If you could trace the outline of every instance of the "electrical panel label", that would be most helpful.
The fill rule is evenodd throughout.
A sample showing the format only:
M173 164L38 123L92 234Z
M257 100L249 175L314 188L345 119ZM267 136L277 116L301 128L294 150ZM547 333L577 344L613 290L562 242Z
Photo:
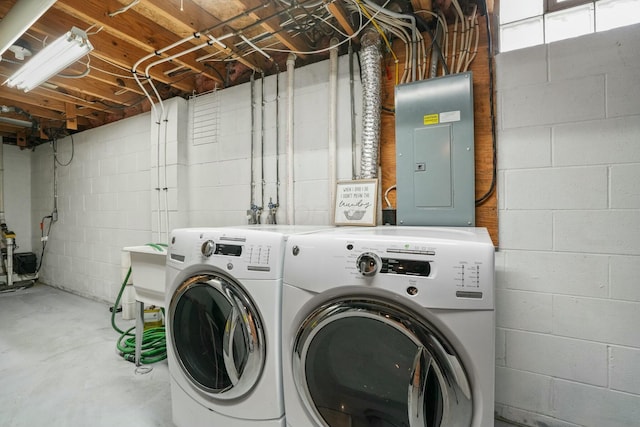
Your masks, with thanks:
M444 112L440 113L440 122L443 123L459 122L461 119L461 113L458 109L458 111L454 111Z
M439 114L432 114L428 115L425 115L423 118L423 123L425 126L437 124L439 123Z

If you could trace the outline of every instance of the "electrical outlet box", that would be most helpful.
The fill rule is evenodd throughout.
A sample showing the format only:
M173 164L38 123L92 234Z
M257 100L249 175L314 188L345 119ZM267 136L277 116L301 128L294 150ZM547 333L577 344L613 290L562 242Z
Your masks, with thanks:
M397 86L395 94L396 106L396 171L397 225L444 226L475 226L475 183L473 85L472 72L466 72Z

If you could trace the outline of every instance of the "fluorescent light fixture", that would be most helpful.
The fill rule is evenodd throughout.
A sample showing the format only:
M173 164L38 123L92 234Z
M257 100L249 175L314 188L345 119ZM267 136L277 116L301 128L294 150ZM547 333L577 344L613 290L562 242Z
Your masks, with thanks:
M0 22L0 56L7 50L57 1L55 0L19 0L9 11Z
M26 63L13 75L4 83L8 86L17 88L27 92L66 68L94 49L89 41L85 32L74 27L70 31L47 46Z

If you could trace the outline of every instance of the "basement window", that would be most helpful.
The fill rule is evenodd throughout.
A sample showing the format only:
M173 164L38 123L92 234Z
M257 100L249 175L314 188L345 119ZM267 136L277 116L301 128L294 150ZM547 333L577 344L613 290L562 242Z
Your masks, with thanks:
M500 0L499 6L500 20L500 51L504 52L561 40L629 25L640 23L640 0Z

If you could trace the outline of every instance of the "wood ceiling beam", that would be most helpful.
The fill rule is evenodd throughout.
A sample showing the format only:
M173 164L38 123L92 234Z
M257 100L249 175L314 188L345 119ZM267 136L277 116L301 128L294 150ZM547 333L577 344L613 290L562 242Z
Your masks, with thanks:
M120 96L115 95L112 84L106 84L96 79L87 77L76 79L65 78L56 76L49 79L48 82L63 89L64 93L69 93L90 101L93 98L127 106L131 106L139 101L141 95L129 93L124 94Z
M158 23L163 27L183 38L188 37L193 34L221 24L220 20L211 15L207 11L190 1L183 3L184 11L179 8L175 3L167 0L142 0L131 9L148 19ZM255 60L255 56L244 57L241 52L231 46L230 39L223 41L227 48L223 48L217 44L202 50L209 53L222 52L248 67L260 72L263 66ZM210 33L214 37L220 37L224 35L225 27ZM129 4L131 0L117 0L120 4L125 5ZM201 41L195 41L191 43L201 43ZM221 70L222 75L225 70Z
M41 118L45 118L53 120L63 119L63 114L49 108L45 108L35 105L25 103L23 97L17 97L14 99L6 98L0 94L0 105L4 105L10 107L16 107L25 111L33 117ZM26 116L19 114L14 117L17 118L22 117L24 121L29 119ZM0 113L1 115L5 115L4 113Z
M281 20L277 17L267 18L276 14L277 11L271 3L267 3L260 0L233 0L237 3L241 4L248 10L252 10L263 5L259 12L255 11L247 14L257 22L262 21L260 25L269 33L273 35L276 39L282 43L289 49L295 52L301 58L305 58L306 54L302 53L310 50L309 46L298 38L293 38L288 34L281 31Z
M39 96L25 96L25 94L17 90L9 88L5 86L0 86L0 99L3 99L18 102L45 109L56 111L62 113L65 111L64 102L40 93L36 89L28 94Z
M433 10L432 0L411 0L411 3L414 11L424 10L431 11ZM420 16L424 16L426 15L422 15Z
M95 49L91 52L91 56L99 56L121 67L131 69L137 60L149 54L150 53L119 39L111 34L105 32L101 32L88 37ZM52 8L32 27L41 33L58 36L68 31L71 27L75 26L82 29L86 25L92 25L69 15L57 9ZM164 64L153 69L150 73L151 77L155 80L175 87L185 92L190 92L193 86L192 82L184 80L173 82L163 72L172 68L172 64Z
M109 108L103 104L93 101L89 101L75 95L62 93L54 89L49 89L43 86L35 88L25 95L16 89L7 89L7 93L0 87L0 97L21 100L30 104L46 108L52 109L61 113L65 113L66 109L66 103L73 102L79 107L91 110L97 112L108 112Z
M347 14L341 2L336 1L326 4L329 11L334 17L338 23L349 36L353 36L355 33L355 31L351 25Z
M94 82L88 81L86 77L81 79L67 79L55 77L48 81L59 88L55 89L42 85L26 93L14 88L9 88L5 86L0 87L0 100L5 99L9 101L14 105L18 102L27 103L31 106L39 109L30 112L31 108L20 107L29 112L35 117L59 120L64 118L64 114L67 108L65 104L72 104L96 112L103 112L114 111L114 108L101 103L94 98L108 101L116 106L115 111L120 111L119 105L131 106L140 102L140 95L136 94L130 95L126 98L120 99L109 90L110 86L102 85L102 89ZM44 114L47 109L59 114ZM103 97L104 92L108 93L110 97ZM81 121L78 123L87 125L90 123ZM0 61L0 69L4 70L2 63Z
M26 111L39 121L45 120L64 121L66 112L66 102L56 97L49 97L44 89L34 89L35 93L30 92L26 94L20 92L0 85L0 101L3 105L19 107ZM88 121L81 117L77 117L79 125L89 125ZM102 110L82 106L83 108L92 110L92 113L100 115ZM82 117L86 113L80 113ZM27 120L26 116L23 120Z
M176 37L157 23L137 13L131 11L110 17L108 7L104 1L88 0L61 0L55 3L54 7L91 25L92 21L97 26L102 26L104 31L119 39L150 53L176 42ZM213 80L222 83L219 76L210 72L201 64L195 60L196 55L192 53L173 59L172 63L186 67L197 73L201 73ZM197 42L202 43L207 40L203 39ZM137 30L131 33L132 28Z

